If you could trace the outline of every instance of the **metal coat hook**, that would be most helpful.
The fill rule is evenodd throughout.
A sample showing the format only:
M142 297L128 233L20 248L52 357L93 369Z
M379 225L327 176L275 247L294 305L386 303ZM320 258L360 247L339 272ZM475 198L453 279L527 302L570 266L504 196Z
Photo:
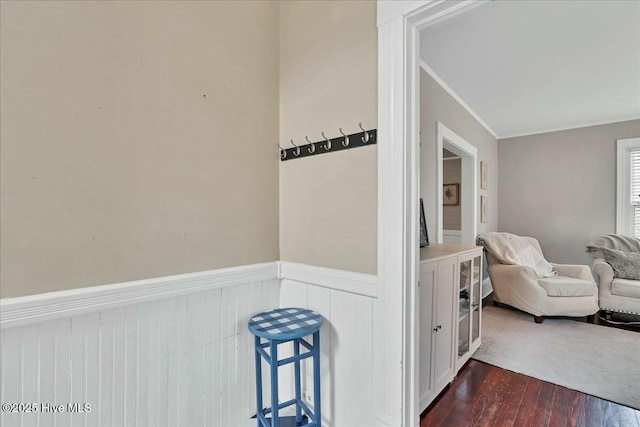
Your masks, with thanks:
M363 127L361 122L358 124L360 128L365 134L366 135L362 138L361 139L363 143L368 143L370 138L369 134Z
M313 154L315 151L315 144L309 140L308 136L305 136L306 141L310 144L310 147L307 149L309 153Z
M280 150L280 154L281 160L282 160L286 159L287 155L286 150L282 147L280 145L278 141L277 146L278 146Z
M322 136L325 140L326 141L324 147L327 151L331 149L331 140L326 137L324 132L321 132Z
M342 135L343 135L344 139L342 142L343 147L345 147L349 146L349 137L344 133L342 128L340 126L339 131Z
M296 157L300 155L300 147L297 146L293 141L293 139L291 139L290 142L295 148L294 154Z

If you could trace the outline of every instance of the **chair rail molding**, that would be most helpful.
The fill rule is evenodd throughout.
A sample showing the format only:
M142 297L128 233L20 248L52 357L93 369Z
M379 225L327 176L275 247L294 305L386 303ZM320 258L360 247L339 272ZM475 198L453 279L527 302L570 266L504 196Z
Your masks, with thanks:
M419 273L418 227L419 221L419 120L420 29L487 2L472 0L456 2L436 0L418 1L378 1L378 240L378 297L374 303L374 348L379 349L374 354L374 372L380 373L375 376L374 390L376 411L376 425L381 426L413 426L419 423L417 367L419 324L416 320L418 311L417 284Z
M0 300L0 329L19 326L108 309L114 307L150 301L258 281L278 279L278 267L276 262L265 263L218 269L214 270L99 286L90 287Z
M377 276L368 274L334 269L310 265L284 261L279 261L279 279L287 280L286 279L331 289L347 292L354 294L375 298L377 297Z

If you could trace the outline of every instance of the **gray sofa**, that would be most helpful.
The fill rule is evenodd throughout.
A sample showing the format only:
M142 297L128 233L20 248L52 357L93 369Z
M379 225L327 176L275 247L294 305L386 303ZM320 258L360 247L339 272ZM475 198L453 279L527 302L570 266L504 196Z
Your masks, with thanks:
M606 261L602 248L613 249L628 252L640 252L640 239L636 239L631 237L620 235L608 235L594 238L587 246L587 252L591 253L593 260L593 270L598 275L599 301L600 309L606 313L609 318L612 312L627 313L629 314L640 315L640 280L633 280L616 278L614 270L610 264Z

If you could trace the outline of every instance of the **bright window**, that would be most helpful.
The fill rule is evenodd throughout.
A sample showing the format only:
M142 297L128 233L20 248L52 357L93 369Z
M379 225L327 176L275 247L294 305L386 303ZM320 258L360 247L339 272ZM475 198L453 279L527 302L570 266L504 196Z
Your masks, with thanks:
M617 220L616 233L640 238L640 137L636 138L617 140Z

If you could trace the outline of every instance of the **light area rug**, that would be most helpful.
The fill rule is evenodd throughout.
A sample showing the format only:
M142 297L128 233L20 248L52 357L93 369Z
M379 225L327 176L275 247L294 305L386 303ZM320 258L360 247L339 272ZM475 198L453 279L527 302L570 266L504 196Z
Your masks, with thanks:
M536 324L532 316L510 308L488 306L483 309L482 328L482 345L471 358L483 362L634 408L640 410L640 333L560 318L546 318L542 324Z

